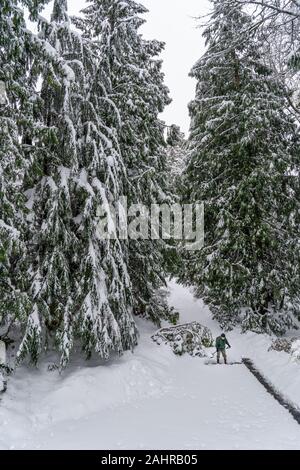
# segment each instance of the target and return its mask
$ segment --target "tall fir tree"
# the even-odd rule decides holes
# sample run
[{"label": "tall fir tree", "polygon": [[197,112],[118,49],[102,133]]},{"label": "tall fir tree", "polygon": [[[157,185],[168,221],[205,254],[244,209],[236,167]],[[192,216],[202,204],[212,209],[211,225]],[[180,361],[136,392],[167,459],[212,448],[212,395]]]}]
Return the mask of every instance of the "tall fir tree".
[{"label": "tall fir tree", "polygon": [[[139,31],[145,20],[141,17],[147,10],[141,5],[131,0],[96,0],[84,10],[84,19],[77,22],[88,36],[99,44],[99,71],[100,81],[105,84],[106,95],[105,99],[111,101],[117,109],[117,114],[112,113],[110,108],[106,106],[106,114],[103,118],[116,133],[122,158],[127,171],[127,177],[123,189],[128,199],[128,204],[146,204],[149,208],[152,203],[170,202],[172,198],[167,194],[166,159],[164,143],[164,127],[158,116],[169,102],[168,91],[163,82],[164,77],[161,68],[161,61],[157,59],[164,46],[159,41],[145,41]],[[159,294],[160,288],[165,285],[163,266],[163,254],[164,244],[160,241],[141,240],[131,240],[128,249],[129,272],[132,284],[134,314],[150,318],[158,325],[163,318],[174,320],[175,316],[169,309]]]},{"label": "tall fir tree", "polygon": [[31,19],[35,20],[45,1],[31,1],[5,0],[1,2],[0,13],[0,138],[0,325],[8,327],[13,322],[26,322],[30,302],[27,293],[26,272],[27,254],[24,236],[25,230],[25,199],[22,191],[24,175],[29,163],[28,150],[31,146],[31,142],[27,137],[30,130],[34,133],[39,127],[38,123],[34,123],[33,118],[36,94],[34,83],[28,80],[28,72],[37,54],[37,47],[34,35],[27,28],[25,21],[23,7],[27,6]]},{"label": "tall fir tree", "polygon": [[167,162],[168,172],[170,176],[170,183],[174,193],[178,194],[178,188],[179,188],[183,171],[186,165],[187,153],[187,144],[184,133],[181,130],[179,126],[173,124],[168,128],[166,141],[167,145]]},{"label": "tall fir tree", "polygon": [[[79,307],[78,314],[78,329],[85,352],[89,355],[94,350],[106,359],[112,351],[120,352],[131,349],[137,344],[137,331],[133,317],[133,304],[131,283],[128,270],[126,245],[116,237],[104,241],[99,229],[99,207],[107,209],[117,202],[124,193],[124,188],[127,184],[127,177],[124,163],[120,148],[117,129],[120,124],[120,116],[116,104],[111,98],[111,87],[109,71],[103,65],[109,58],[103,48],[99,32],[91,28],[88,22],[88,11],[93,8],[93,3],[85,12],[84,18],[73,19],[75,23],[82,32],[83,39],[90,48],[91,53],[84,55],[85,84],[82,88],[86,91],[79,110],[78,129],[78,152],[80,156],[78,175],[76,188],[77,200],[75,217],[81,257],[78,269],[78,283],[76,303]],[[101,17],[93,19],[101,21]]]},{"label": "tall fir tree", "polygon": [[38,151],[33,154],[33,162],[27,177],[28,206],[31,210],[31,288],[32,308],[19,353],[20,359],[29,353],[35,362],[42,348],[50,342],[56,344],[61,352],[60,367],[66,367],[72,351],[77,339],[87,357],[94,352],[107,359],[112,351],[122,352],[136,345],[136,330],[132,315],[130,285],[122,248],[118,242],[102,240],[99,231],[98,208],[112,199],[116,199],[122,183],[122,163],[119,158],[116,139],[110,127],[102,120],[101,115],[106,104],[104,100],[105,88],[98,75],[98,50],[95,44],[71,28],[67,10],[67,2],[55,0],[50,24],[41,17],[39,39],[45,42],[47,51],[55,60],[49,61],[42,72],[40,113],[35,117],[45,124],[46,132],[34,143]]},{"label": "tall fir tree", "polygon": [[[186,165],[188,151],[187,146],[187,141],[184,134],[178,125],[172,124],[167,130],[166,142],[167,146],[166,150],[167,160],[168,184],[175,199],[176,203],[180,203],[180,195],[182,191],[182,175]],[[177,240],[170,240],[166,248],[164,257],[165,259],[165,266],[169,275],[177,277],[182,268],[181,242]]]},{"label": "tall fir tree", "polygon": [[32,154],[32,163],[26,175],[26,194],[28,198],[29,218],[29,259],[31,311],[29,316],[26,331],[18,355],[19,360],[29,353],[35,363],[42,348],[50,342],[56,342],[62,352],[61,363],[66,365],[73,343],[73,325],[75,280],[72,271],[75,267],[78,245],[72,218],[72,199],[74,199],[74,178],[78,168],[74,102],[74,96],[79,87],[75,79],[80,77],[81,65],[81,40],[77,33],[72,31],[67,11],[67,2],[55,0],[50,23],[43,18],[39,18],[39,40],[43,42],[52,60],[46,61],[40,75],[42,82],[38,109],[34,117],[44,125],[44,132],[35,139],[35,148]]},{"label": "tall fir tree", "polygon": [[244,329],[282,333],[293,321],[293,314],[298,314],[299,252],[297,221],[299,217],[299,197],[296,190],[297,181],[293,174],[299,174],[299,157],[295,150],[296,134],[295,124],[287,111],[287,89],[273,77],[272,70],[265,66],[262,56],[260,38],[252,36],[251,19],[242,9],[237,1],[225,6],[221,0],[213,0],[214,11],[204,34],[208,50],[194,67],[190,75],[197,80],[196,97],[190,106],[191,126],[189,145],[191,153],[184,177],[184,201],[189,202],[202,201],[205,205],[205,247],[199,252],[192,252],[186,261],[183,276],[189,283],[196,285],[197,293],[210,305],[221,324],[227,326],[241,321]]}]

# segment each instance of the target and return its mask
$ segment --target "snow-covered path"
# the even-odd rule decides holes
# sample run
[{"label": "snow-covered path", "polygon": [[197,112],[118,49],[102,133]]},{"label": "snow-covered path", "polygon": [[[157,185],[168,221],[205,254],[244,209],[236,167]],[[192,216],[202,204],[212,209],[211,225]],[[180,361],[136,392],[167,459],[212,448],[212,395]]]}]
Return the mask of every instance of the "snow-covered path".
[{"label": "snow-covered path", "polygon": [[[158,346],[149,339],[153,329],[149,323],[141,321],[139,325],[142,331],[140,344],[134,355],[129,353],[108,365],[101,365],[91,362],[88,367],[83,367],[80,361],[75,361],[64,377],[46,371],[46,364],[38,371],[19,370],[15,376],[11,378],[8,391],[0,405],[0,448],[5,448],[132,449],[280,449],[300,449],[300,427],[286,411],[262,387],[243,365],[227,366],[206,366],[203,360],[186,356],[178,358],[165,346]],[[216,335],[220,331],[200,301],[194,301],[190,292],[172,282],[172,293],[170,301],[182,312],[181,321],[185,322],[197,319],[211,328]],[[240,353],[232,348],[232,359],[239,359]]]}]

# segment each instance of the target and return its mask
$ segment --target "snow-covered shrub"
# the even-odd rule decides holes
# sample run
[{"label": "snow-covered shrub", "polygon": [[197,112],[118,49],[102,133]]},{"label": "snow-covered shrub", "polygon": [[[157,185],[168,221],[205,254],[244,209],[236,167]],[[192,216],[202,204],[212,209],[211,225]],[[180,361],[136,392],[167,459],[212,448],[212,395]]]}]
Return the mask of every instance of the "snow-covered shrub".
[{"label": "snow-covered shrub", "polygon": [[179,325],[172,327],[162,328],[153,335],[152,338],[157,344],[169,344],[175,354],[180,355],[187,353],[193,356],[198,356],[202,357],[206,356],[205,348],[213,346],[213,339],[211,331],[206,327],[197,322],[187,324]]},{"label": "snow-covered shrub", "polygon": [[300,362],[300,339],[294,340],[291,346],[291,355],[293,360],[298,361]]},{"label": "snow-covered shrub", "polygon": [[293,340],[292,338],[279,338],[272,342],[272,343],[269,349],[269,351],[273,350],[278,351],[283,351],[287,353],[290,353],[291,351]]},{"label": "snow-covered shrub", "polygon": [[5,342],[0,339],[0,365],[6,363],[6,347]]},{"label": "snow-covered shrub", "polygon": [[292,338],[279,338],[274,341],[271,345],[269,349],[269,351],[273,350],[278,351],[283,351],[291,355],[292,359],[296,361],[300,361],[300,338],[294,338],[296,337]]},{"label": "snow-covered shrub", "polygon": [[4,391],[5,389],[5,383],[3,375],[0,369],[0,393]]},{"label": "snow-covered shrub", "polygon": [[284,335],[288,329],[295,328],[296,325],[292,316],[289,311],[284,311],[280,313],[277,313],[273,311],[269,311],[262,315],[258,312],[255,312],[251,309],[247,309],[242,319],[241,323],[243,332],[252,331],[259,334],[266,333],[270,335],[274,334],[278,336]]}]

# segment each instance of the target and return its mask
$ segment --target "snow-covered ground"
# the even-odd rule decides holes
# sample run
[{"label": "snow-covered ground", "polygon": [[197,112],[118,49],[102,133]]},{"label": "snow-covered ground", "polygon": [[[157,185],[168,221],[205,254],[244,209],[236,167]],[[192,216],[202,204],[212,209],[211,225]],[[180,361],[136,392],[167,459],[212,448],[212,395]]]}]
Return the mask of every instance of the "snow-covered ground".
[{"label": "snow-covered ground", "polygon": [[[290,356],[284,352],[268,351],[272,341],[268,335],[259,335],[254,333],[240,334],[240,330],[236,330],[227,334],[227,336],[233,348],[229,352],[232,361],[240,361],[242,357],[246,357],[251,358],[257,367],[266,377],[287,399],[300,408],[300,363],[292,360]],[[190,291],[172,281],[170,285],[171,292],[170,303],[175,306],[181,313],[181,318],[191,321],[196,319],[207,326],[211,329],[215,338],[221,331],[218,324],[214,321],[208,308],[204,307],[202,301],[194,299]],[[300,336],[300,332],[296,333],[291,336]]]},{"label": "snow-covered ground", "polygon": [[[203,359],[188,356],[176,357],[166,345],[158,346],[149,338],[154,331],[152,324],[139,320],[141,334],[140,343],[134,354],[128,353],[107,363],[100,363],[95,360],[85,363],[78,359],[74,360],[66,372],[60,377],[57,372],[47,372],[49,361],[44,361],[38,369],[20,368],[9,380],[8,389],[0,404],[0,448],[5,449],[173,449],[300,449],[300,427],[286,410],[271,397],[243,365],[224,366],[206,365]],[[239,361],[242,356],[250,357],[284,394],[295,402],[300,403],[300,366],[291,362],[285,353],[266,352],[270,342],[268,338],[252,334],[243,335],[233,332],[227,335],[231,343],[230,360]],[[211,328],[215,337],[220,331],[218,325],[213,321],[207,308],[186,289],[171,282],[170,287],[171,291],[170,302],[181,312],[181,322],[197,320]]]}]

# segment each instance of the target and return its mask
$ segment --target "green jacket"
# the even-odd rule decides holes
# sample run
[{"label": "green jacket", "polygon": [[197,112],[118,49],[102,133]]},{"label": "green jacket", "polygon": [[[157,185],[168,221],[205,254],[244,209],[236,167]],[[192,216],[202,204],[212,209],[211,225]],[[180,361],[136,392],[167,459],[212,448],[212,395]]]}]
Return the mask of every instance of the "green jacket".
[{"label": "green jacket", "polygon": [[230,345],[226,337],[225,337],[220,336],[216,338],[216,349],[219,350],[225,350],[226,346],[230,347]]}]

